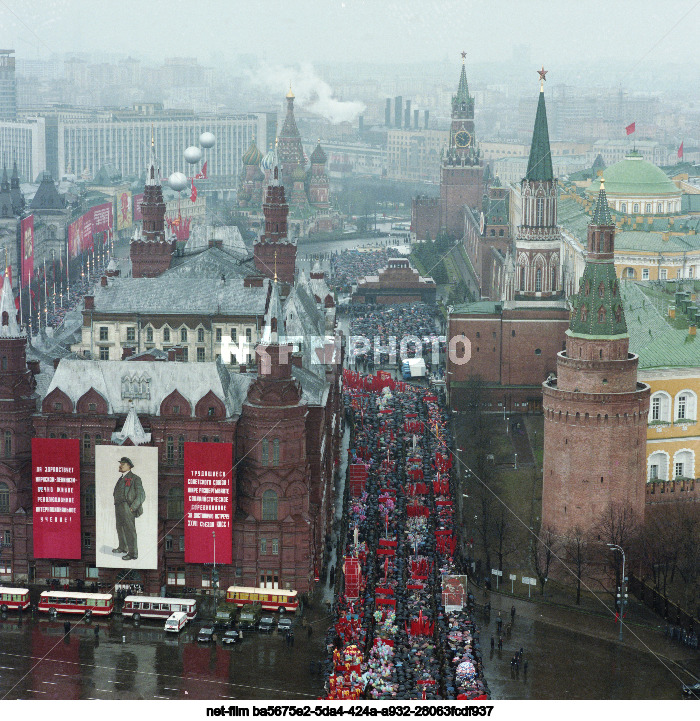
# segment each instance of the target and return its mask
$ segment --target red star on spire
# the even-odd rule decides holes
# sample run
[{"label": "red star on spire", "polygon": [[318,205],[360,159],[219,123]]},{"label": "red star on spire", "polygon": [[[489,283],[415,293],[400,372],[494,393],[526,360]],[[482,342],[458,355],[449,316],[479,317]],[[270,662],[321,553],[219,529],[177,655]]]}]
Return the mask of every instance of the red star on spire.
[{"label": "red star on spire", "polygon": [[547,77],[545,77],[548,72],[544,69],[543,65],[541,70],[537,70],[537,72],[541,81],[545,81]]},{"label": "red star on spire", "polygon": [[467,54],[466,51],[462,51],[461,54],[463,61],[465,60]]}]

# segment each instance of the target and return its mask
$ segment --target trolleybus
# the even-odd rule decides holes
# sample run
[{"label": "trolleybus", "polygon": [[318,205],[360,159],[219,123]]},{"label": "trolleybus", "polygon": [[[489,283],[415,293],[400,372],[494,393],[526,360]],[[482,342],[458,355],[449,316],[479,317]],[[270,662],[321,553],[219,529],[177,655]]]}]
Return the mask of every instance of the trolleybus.
[{"label": "trolleybus", "polygon": [[174,612],[185,612],[188,622],[196,617],[196,600],[192,599],[153,597],[134,595],[125,597],[122,612],[123,617],[131,618],[135,621],[150,619],[168,619]]},{"label": "trolleybus", "polygon": [[47,612],[81,614],[103,616],[111,614],[113,610],[113,594],[88,593],[69,591],[45,591],[41,593],[38,607],[39,611]]},{"label": "trolleybus", "polygon": [[29,590],[24,588],[20,588],[4,587],[0,586],[0,612],[4,613],[10,610],[25,610],[29,608],[30,602]]},{"label": "trolleybus", "polygon": [[230,586],[227,590],[227,594],[226,599],[228,603],[233,603],[240,607],[253,603],[257,603],[261,604],[262,609],[276,611],[296,611],[299,605],[296,590],[292,590],[257,587]]}]

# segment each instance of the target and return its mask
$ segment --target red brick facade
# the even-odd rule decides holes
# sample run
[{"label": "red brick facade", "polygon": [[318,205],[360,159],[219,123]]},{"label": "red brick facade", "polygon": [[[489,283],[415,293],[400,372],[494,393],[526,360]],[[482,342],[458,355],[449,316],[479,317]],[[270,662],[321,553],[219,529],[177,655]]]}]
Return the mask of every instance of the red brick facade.
[{"label": "red brick facade", "polygon": [[[502,412],[504,403],[507,412],[537,412],[541,410],[541,384],[556,368],[557,353],[564,347],[569,320],[568,310],[556,308],[539,308],[535,305],[525,308],[509,308],[500,303],[488,303],[482,312],[451,313],[449,318],[448,339],[463,335],[470,341],[471,357],[467,364],[455,364],[448,355],[448,386],[450,390],[450,403],[452,408],[463,407],[465,384],[471,376],[478,376],[485,384],[487,411]],[[460,357],[463,351],[457,349]]]}]

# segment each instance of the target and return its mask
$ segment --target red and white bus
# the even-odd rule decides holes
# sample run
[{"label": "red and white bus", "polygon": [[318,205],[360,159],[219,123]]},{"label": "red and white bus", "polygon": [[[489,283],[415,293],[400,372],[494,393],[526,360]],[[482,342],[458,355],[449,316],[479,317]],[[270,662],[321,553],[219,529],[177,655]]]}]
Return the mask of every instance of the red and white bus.
[{"label": "red and white bus", "polygon": [[38,611],[63,613],[82,614],[105,616],[111,614],[113,610],[113,594],[86,593],[69,591],[45,591],[41,593],[38,607]]},{"label": "red and white bus", "polygon": [[299,604],[296,590],[292,590],[257,587],[232,586],[227,589],[227,594],[226,598],[227,602],[235,604],[240,607],[254,603],[261,603],[261,609],[275,611],[297,611]]},{"label": "red and white bus", "polygon": [[132,618],[136,621],[148,619],[167,619],[175,612],[182,612],[186,613],[188,621],[194,620],[197,611],[196,600],[192,599],[141,596],[134,595],[125,597],[122,609],[122,615],[127,618]]},{"label": "red and white bus", "polygon": [[0,612],[4,613],[10,610],[25,610],[29,608],[30,602],[29,590],[24,588],[20,588],[4,587],[0,586]]}]

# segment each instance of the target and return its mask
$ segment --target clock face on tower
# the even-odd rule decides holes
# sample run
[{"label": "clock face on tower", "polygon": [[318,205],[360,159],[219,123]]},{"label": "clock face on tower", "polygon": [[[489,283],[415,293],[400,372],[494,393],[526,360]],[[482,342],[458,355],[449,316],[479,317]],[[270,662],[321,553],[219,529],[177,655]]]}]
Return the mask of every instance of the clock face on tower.
[{"label": "clock face on tower", "polygon": [[458,148],[465,148],[470,146],[472,139],[470,133],[465,130],[461,130],[455,134],[455,143]]}]

